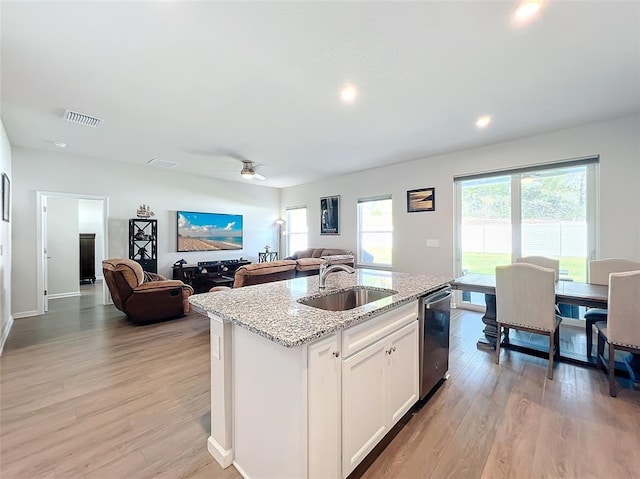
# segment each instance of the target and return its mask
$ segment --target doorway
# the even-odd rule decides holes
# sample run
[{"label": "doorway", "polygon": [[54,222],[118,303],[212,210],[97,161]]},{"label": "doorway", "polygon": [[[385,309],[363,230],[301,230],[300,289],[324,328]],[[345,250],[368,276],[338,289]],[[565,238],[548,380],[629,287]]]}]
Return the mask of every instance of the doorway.
[{"label": "doorway", "polygon": [[101,276],[101,261],[108,257],[107,234],[108,198],[103,196],[50,192],[37,192],[37,243],[38,269],[37,273],[38,293],[38,314],[45,314],[49,309],[49,300],[56,298],[70,298],[90,294],[101,304],[108,304],[108,291],[104,281],[91,282],[91,291],[87,291],[87,286],[80,284],[79,233],[91,233],[95,235],[95,268],[96,276]]}]

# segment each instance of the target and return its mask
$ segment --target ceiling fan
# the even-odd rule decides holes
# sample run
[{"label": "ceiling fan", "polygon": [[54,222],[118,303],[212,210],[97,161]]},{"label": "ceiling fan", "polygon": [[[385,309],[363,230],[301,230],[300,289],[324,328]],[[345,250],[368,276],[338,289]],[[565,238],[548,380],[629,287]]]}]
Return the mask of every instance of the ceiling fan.
[{"label": "ceiling fan", "polygon": [[[266,168],[264,164],[254,162],[245,158],[245,157],[233,150],[224,148],[213,148],[215,149],[203,150],[190,150],[187,152],[194,155],[203,156],[212,159],[225,160],[234,160],[242,163],[242,168],[240,172],[241,176],[245,179],[250,180],[256,179],[262,181],[266,180],[265,176],[257,172],[256,170]],[[223,169],[217,168],[217,171],[237,171],[237,169],[232,167],[232,162],[226,161],[226,164],[222,165]]]},{"label": "ceiling fan", "polygon": [[242,163],[242,169],[240,173],[242,177],[248,180],[256,179],[262,181],[266,180],[265,176],[261,175],[262,174],[256,172],[256,168],[257,168],[263,165],[257,164],[251,161],[243,159],[239,159]]}]

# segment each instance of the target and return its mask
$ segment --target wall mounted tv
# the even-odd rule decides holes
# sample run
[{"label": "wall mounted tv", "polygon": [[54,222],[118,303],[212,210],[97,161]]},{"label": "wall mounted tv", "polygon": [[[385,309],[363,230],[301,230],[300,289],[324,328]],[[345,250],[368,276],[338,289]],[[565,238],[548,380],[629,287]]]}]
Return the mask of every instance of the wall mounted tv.
[{"label": "wall mounted tv", "polygon": [[177,211],[177,252],[231,250],[238,250],[243,248],[243,215]]}]

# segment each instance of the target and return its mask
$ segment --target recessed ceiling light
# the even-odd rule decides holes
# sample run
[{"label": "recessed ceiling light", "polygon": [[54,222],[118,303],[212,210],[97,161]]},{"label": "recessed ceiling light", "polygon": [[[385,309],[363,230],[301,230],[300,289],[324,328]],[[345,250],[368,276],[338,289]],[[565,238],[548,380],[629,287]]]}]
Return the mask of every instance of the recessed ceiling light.
[{"label": "recessed ceiling light", "polygon": [[52,142],[53,144],[54,145],[59,148],[66,148],[68,144],[62,141],[57,140]]},{"label": "recessed ceiling light", "polygon": [[357,95],[357,90],[355,86],[351,85],[345,85],[341,91],[341,97],[343,101],[350,103],[352,103],[355,99]]},{"label": "recessed ceiling light", "polygon": [[491,116],[485,115],[479,117],[476,122],[476,127],[481,129],[487,127],[491,122],[492,121]]},{"label": "recessed ceiling light", "polygon": [[538,13],[542,5],[541,0],[522,0],[516,8],[513,15],[514,20],[518,22],[524,22],[529,20],[535,17]]}]

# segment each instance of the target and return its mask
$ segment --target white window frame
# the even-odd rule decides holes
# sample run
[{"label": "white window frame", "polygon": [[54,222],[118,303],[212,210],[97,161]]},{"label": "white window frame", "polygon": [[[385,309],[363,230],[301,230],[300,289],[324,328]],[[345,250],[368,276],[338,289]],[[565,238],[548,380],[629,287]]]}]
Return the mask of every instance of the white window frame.
[{"label": "white window frame", "polygon": [[[357,200],[357,241],[356,262],[359,267],[365,266],[369,268],[385,270],[391,270],[393,266],[393,212],[392,214],[392,225],[391,230],[369,231],[365,233],[391,233],[392,242],[391,247],[391,263],[389,264],[374,263],[361,261],[362,255],[362,222],[360,205],[368,202],[392,200],[392,195],[385,195],[373,197],[361,198]],[[393,211],[393,203],[391,210]]]},{"label": "white window frame", "polygon": [[[305,243],[308,248],[308,211],[307,206],[296,206],[292,207],[286,207],[286,228],[285,232],[286,242],[286,255],[282,257],[288,257],[294,254],[297,251],[291,251],[291,245],[292,243],[291,238],[293,235],[304,236],[306,240]],[[292,223],[290,220],[290,211],[294,210],[305,210],[306,224],[304,230],[292,230]]]}]

